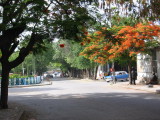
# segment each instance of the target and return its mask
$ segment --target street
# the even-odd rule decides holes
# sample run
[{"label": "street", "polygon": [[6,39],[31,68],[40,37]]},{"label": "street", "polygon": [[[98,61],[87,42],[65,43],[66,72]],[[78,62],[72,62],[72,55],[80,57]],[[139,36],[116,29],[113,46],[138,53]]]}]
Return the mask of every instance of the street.
[{"label": "street", "polygon": [[148,93],[144,91],[132,90],[134,89],[119,88],[113,85],[111,85],[106,82],[100,81],[74,80],[56,79],[58,80],[53,80],[53,84],[44,86],[37,86],[22,88],[9,88],[9,101],[14,101],[18,103],[26,106],[33,110],[31,112],[37,120],[159,120],[160,118],[160,96],[155,94]]}]

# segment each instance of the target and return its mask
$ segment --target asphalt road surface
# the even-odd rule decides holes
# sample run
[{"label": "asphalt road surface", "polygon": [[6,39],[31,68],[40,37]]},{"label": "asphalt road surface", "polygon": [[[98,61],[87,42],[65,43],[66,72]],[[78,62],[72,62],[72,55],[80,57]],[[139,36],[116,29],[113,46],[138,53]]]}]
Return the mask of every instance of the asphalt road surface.
[{"label": "asphalt road surface", "polygon": [[113,85],[109,85],[108,83],[104,82],[91,81],[77,80],[71,80],[57,79],[59,80],[54,80],[52,85],[40,86],[21,88],[9,88],[9,101],[15,101],[20,104],[27,106],[31,109],[33,109],[29,112],[33,115],[36,120],[160,120],[160,95],[153,94],[142,91],[135,90],[123,88],[119,88]]}]

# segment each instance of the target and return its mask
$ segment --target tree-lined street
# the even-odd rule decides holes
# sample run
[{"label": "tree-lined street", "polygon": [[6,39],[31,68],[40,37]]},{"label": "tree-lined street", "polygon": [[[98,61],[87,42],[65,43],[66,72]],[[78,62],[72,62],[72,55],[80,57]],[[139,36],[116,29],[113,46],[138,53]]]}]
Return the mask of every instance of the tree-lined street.
[{"label": "tree-lined street", "polygon": [[[143,76],[145,80],[148,75],[150,77],[154,71],[157,76],[160,72],[157,66],[159,66],[158,57],[154,56],[159,49],[160,44],[158,39],[159,39],[160,28],[159,23],[160,7],[159,0],[84,0],[26,0],[0,0],[0,70],[1,74],[0,81],[1,86],[0,103],[0,108],[4,109],[8,109],[8,86],[10,83],[11,79],[27,78],[42,75],[45,71],[48,75],[54,72],[62,72],[61,76],[67,76],[77,78],[83,78],[98,79],[98,71],[99,66],[104,65],[105,69],[99,75],[102,79],[102,74],[109,75],[111,68],[114,75],[114,71],[123,70],[127,71],[131,75],[131,68],[136,66],[136,59],[138,54],[151,55],[154,64],[149,68],[151,71],[146,77],[144,72]],[[130,84],[133,79],[129,76]],[[146,80],[146,84],[151,83]],[[155,83],[159,83],[157,79]]]},{"label": "tree-lined street", "polygon": [[108,83],[100,81],[75,80],[74,80],[54,79],[52,85],[21,88],[9,88],[9,99],[19,104],[28,106],[33,111],[30,111],[32,118],[35,118],[37,120],[159,120],[160,103],[160,99],[159,95],[151,94],[144,91],[140,91],[136,90],[123,88],[108,84]]}]

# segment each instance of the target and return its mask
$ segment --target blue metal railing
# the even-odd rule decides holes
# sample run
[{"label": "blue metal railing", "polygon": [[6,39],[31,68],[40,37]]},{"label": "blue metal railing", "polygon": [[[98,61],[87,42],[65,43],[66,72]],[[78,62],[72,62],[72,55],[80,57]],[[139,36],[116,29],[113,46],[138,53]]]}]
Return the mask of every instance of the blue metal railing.
[{"label": "blue metal railing", "polygon": [[[35,77],[20,78],[15,78],[9,79],[9,86],[22,85],[26,85],[39,84],[43,81],[43,77],[41,76],[37,76]],[[1,83],[1,78],[0,80],[0,85]]]}]

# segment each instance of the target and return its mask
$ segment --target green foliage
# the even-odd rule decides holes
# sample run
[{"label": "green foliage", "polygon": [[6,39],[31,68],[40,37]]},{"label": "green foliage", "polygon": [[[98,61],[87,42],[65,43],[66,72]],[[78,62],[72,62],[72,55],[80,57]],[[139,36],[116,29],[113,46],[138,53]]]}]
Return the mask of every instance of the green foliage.
[{"label": "green foliage", "polygon": [[112,26],[115,26],[113,25],[118,26],[125,26],[126,25],[133,26],[142,21],[138,20],[140,19],[135,19],[131,17],[123,17],[118,15],[114,15],[113,17],[112,15],[111,22]]},{"label": "green foliage", "polygon": [[74,43],[70,44],[70,51],[66,57],[67,64],[68,62],[71,66],[72,67],[79,69],[85,69],[90,68],[95,65],[94,64],[92,61],[91,61],[82,56],[79,55],[83,48],[83,46],[82,46],[78,43]]},{"label": "green foliage", "polygon": [[[12,69],[12,72],[15,73],[21,73],[22,75],[22,70],[24,67],[25,74],[29,75],[39,73],[37,74],[41,74],[46,71],[47,71],[47,68],[49,64],[52,60],[52,59],[54,52],[52,47],[52,43],[45,42],[45,50],[42,51],[37,53],[36,55],[30,54],[27,56],[23,63],[18,66],[17,67]],[[17,58],[17,57],[19,53],[19,51],[15,52],[10,58],[10,61],[12,61]]]},{"label": "green foliage", "polygon": [[10,79],[17,78],[21,78],[21,75],[19,74],[13,74],[9,76]]},{"label": "green foliage", "polygon": [[8,77],[11,79],[18,78],[22,78],[35,77],[33,75],[23,76],[19,74],[12,74]]},{"label": "green foliage", "polygon": [[[54,60],[52,64],[55,66],[53,67],[60,67],[62,71],[66,71],[70,69],[71,68],[82,69],[93,68],[97,65],[95,63],[89,60],[84,57],[79,55],[79,54],[83,49],[83,45],[82,47],[79,43],[68,41],[66,41],[60,40],[58,43],[54,44],[55,54],[53,57],[53,61]],[[59,45],[61,43],[63,43],[65,45],[64,48],[60,48]],[[56,66],[56,65],[60,65],[61,66]]]}]

